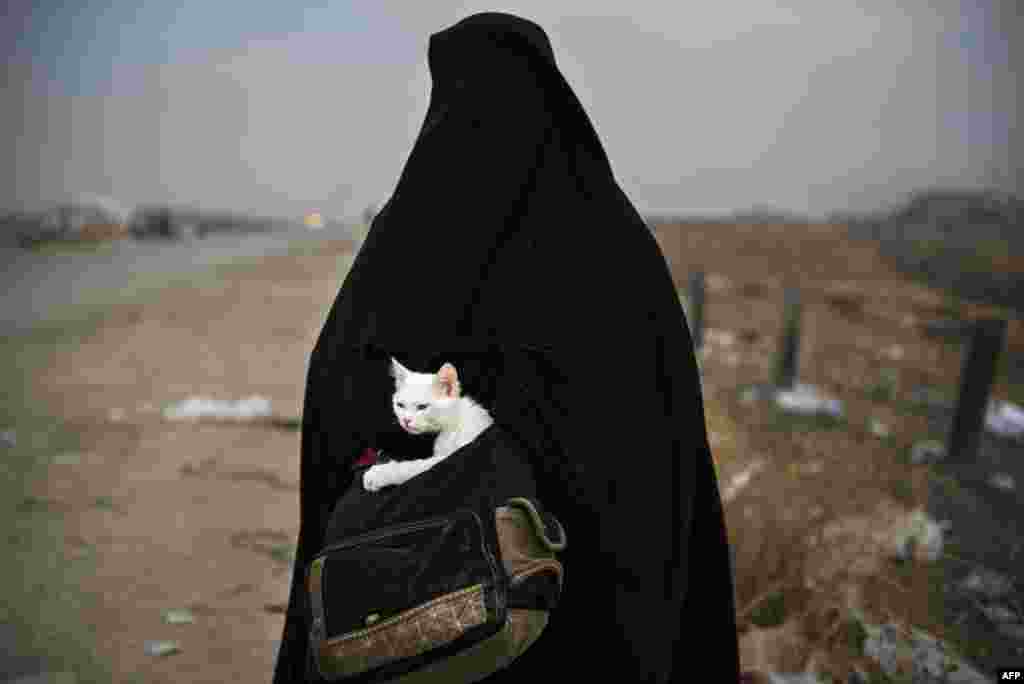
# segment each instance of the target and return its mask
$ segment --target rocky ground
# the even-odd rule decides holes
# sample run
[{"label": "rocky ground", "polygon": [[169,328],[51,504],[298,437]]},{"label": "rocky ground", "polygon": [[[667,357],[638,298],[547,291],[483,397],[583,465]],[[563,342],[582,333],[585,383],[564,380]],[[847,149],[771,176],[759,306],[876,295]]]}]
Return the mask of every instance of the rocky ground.
[{"label": "rocky ground", "polygon": [[[924,332],[929,322],[989,315],[1010,316],[1009,335],[993,397],[1022,402],[1018,369],[1024,348],[1024,326],[1005,309],[970,304],[920,284],[889,265],[870,242],[849,240],[840,226],[659,226],[655,230],[681,288],[693,271],[706,272],[704,373],[706,393],[721,405],[745,442],[748,484],[726,507],[737,558],[738,591],[748,664],[788,672],[822,664],[842,682],[856,668],[870,675],[875,659],[862,657],[864,630],[856,624],[890,622],[915,626],[956,646],[984,673],[1024,658],[1021,636],[1021,577],[1016,551],[1023,539],[1016,530],[1022,502],[1015,488],[992,487],[992,475],[1010,475],[1019,486],[1024,443],[986,435],[977,462],[959,466],[911,459],[912,448],[928,438],[943,440],[959,381],[962,347],[957,343],[930,337]],[[799,419],[774,409],[770,402],[749,400],[748,385],[769,381],[780,337],[784,286],[800,287],[803,310],[798,379],[843,402],[842,419]],[[905,533],[907,513],[917,509],[937,525],[948,520],[938,552],[901,559],[892,547]],[[945,681],[917,672],[912,681]]]}]

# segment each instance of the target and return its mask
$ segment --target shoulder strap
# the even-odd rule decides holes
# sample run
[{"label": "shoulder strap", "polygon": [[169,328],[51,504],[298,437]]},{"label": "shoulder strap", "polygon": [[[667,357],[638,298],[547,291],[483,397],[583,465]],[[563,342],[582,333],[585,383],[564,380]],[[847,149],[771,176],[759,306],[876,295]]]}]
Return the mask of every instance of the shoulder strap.
[{"label": "shoulder strap", "polygon": [[538,502],[530,498],[522,497],[509,498],[506,505],[517,507],[525,512],[530,520],[538,537],[549,551],[556,552],[564,550],[567,545],[567,538],[563,527],[556,517],[549,513],[544,512]]}]

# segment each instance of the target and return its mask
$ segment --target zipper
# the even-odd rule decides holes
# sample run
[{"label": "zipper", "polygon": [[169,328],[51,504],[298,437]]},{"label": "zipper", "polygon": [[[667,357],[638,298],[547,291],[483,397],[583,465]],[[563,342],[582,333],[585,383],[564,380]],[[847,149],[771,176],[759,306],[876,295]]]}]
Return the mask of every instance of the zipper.
[{"label": "zipper", "polygon": [[388,528],[374,532],[366,533],[347,539],[324,548],[318,556],[322,556],[328,553],[345,549],[381,539],[430,528],[437,527],[452,523],[459,517],[466,514],[461,511],[451,515],[440,516],[421,521]]}]

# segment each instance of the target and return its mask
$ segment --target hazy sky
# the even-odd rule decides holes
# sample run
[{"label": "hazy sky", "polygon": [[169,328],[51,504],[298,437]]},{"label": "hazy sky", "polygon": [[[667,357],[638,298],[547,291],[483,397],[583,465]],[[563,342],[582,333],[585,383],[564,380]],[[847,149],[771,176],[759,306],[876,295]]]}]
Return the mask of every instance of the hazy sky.
[{"label": "hazy sky", "polygon": [[474,12],[492,10],[511,12],[538,22],[551,37],[557,61],[597,128],[621,185],[642,212],[727,211],[761,205],[814,214],[887,205],[925,187],[995,187],[1024,194],[1022,133],[1016,126],[1019,81],[1009,64],[1024,64],[1019,39],[1024,33],[1024,13],[1016,0],[916,0],[899,4],[884,0],[757,0],[698,3],[544,0],[499,4],[450,0],[262,3],[238,0],[137,3],[126,0],[66,3],[8,0],[0,25],[3,176],[0,180],[0,209],[39,208],[86,192],[112,196],[125,204],[167,202],[288,217],[319,209],[329,216],[353,216],[391,193],[424,116],[431,88],[425,55],[429,36]]}]

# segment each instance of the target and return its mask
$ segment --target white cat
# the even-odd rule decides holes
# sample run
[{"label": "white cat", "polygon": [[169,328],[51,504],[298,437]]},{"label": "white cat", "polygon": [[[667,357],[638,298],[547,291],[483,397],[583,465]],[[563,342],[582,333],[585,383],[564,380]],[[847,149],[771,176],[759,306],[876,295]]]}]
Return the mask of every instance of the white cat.
[{"label": "white cat", "polygon": [[395,378],[396,390],[393,396],[393,410],[402,428],[410,434],[439,433],[434,442],[433,457],[408,461],[395,461],[373,465],[364,473],[363,484],[366,491],[375,491],[389,485],[398,485],[434,466],[460,448],[471,442],[494,422],[489,412],[468,396],[463,396],[456,369],[449,363],[444,364],[436,374],[410,371],[392,358],[391,376]]}]

